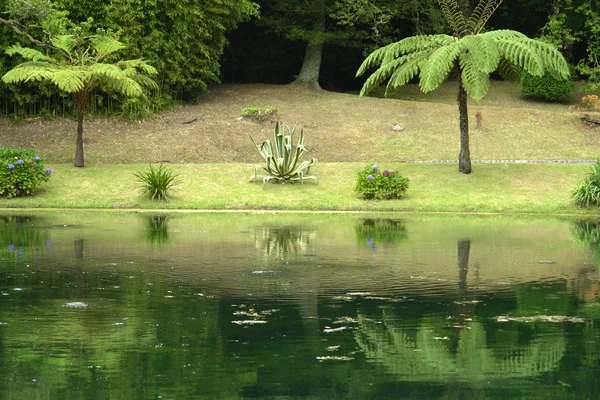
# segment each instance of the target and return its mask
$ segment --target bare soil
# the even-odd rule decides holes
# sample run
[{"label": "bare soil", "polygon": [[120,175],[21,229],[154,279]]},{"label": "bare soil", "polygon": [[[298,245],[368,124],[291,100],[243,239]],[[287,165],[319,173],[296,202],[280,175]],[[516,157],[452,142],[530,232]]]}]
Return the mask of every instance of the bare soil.
[{"label": "bare soil", "polygon": [[[414,159],[456,159],[459,145],[457,107],[452,104],[438,104],[374,98],[360,98],[355,95],[303,89],[295,86],[253,85],[221,85],[213,87],[196,105],[181,106],[148,120],[131,122],[116,118],[86,120],[84,126],[84,144],[86,163],[225,163],[230,162],[257,163],[262,161],[252,146],[249,135],[259,142],[271,137],[275,121],[255,122],[239,118],[241,110],[247,106],[270,106],[279,109],[279,119],[289,125],[297,123],[304,129],[309,156],[327,162],[404,161]],[[472,158],[559,158],[564,152],[565,158],[585,158],[600,153],[599,134],[582,124],[578,116],[565,109],[563,113],[534,110],[476,106],[469,108],[472,115]],[[76,121],[69,119],[44,120],[36,119],[17,124],[0,119],[0,146],[35,148],[52,163],[71,163],[74,156]],[[518,146],[508,146],[504,134],[514,135],[522,130],[525,143]],[[566,138],[556,138],[557,143],[567,142],[567,147],[544,145],[553,129]],[[475,113],[483,111],[483,128],[475,129]],[[394,133],[392,127],[400,122],[406,130]],[[532,132],[539,132],[539,145],[536,140]],[[521,154],[513,154],[522,147],[527,147]]]}]

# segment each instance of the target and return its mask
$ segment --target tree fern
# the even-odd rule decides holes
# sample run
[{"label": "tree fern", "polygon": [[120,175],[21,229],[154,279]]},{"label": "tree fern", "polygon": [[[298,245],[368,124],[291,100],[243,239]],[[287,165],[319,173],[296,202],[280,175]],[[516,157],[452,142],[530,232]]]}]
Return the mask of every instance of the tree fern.
[{"label": "tree fern", "polygon": [[17,54],[25,59],[33,61],[45,61],[50,62],[54,61],[52,58],[47,56],[43,53],[37,50],[30,48],[23,48],[18,44],[10,46],[6,49],[6,53],[10,56]]},{"label": "tree fern", "polygon": [[509,30],[501,30],[479,33],[495,10],[499,7],[501,0],[480,0],[471,15],[466,20],[456,0],[438,0],[443,13],[454,31],[454,36],[444,35],[422,35],[406,38],[376,50],[367,57],[357,72],[357,76],[361,75],[371,68],[378,67],[365,82],[361,91],[362,96],[388,81],[386,93],[407,83],[418,74],[420,89],[424,92],[434,91],[445,80],[454,68],[461,78],[459,86],[459,110],[461,133],[461,149],[459,157],[459,172],[470,173],[471,169],[468,134],[467,95],[477,100],[484,97],[490,86],[489,74],[497,70],[504,78],[515,79],[524,70],[533,75],[539,76],[548,73],[565,80],[569,75],[568,66],[561,54],[552,46],[536,40],[530,39],[520,32]]}]

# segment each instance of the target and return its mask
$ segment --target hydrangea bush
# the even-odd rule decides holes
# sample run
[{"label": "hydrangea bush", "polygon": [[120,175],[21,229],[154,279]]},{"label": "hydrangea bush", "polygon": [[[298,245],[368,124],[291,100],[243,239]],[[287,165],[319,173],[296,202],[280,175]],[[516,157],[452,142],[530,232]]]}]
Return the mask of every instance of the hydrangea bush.
[{"label": "hydrangea bush", "polygon": [[376,164],[372,166],[368,166],[358,172],[355,190],[366,199],[397,199],[402,197],[408,188],[409,183],[409,179],[401,175],[398,171],[380,170]]},{"label": "hydrangea bush", "polygon": [[0,148],[0,197],[14,197],[31,195],[40,184],[49,180],[52,172],[51,169],[44,166],[44,160],[33,150],[10,148]]}]

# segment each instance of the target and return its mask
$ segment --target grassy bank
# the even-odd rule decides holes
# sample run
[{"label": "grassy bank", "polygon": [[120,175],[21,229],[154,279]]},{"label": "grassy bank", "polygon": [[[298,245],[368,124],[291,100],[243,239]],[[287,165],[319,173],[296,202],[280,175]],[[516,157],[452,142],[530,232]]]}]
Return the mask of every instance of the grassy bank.
[{"label": "grassy bank", "polygon": [[9,199],[0,198],[0,208],[7,208],[190,209],[205,209],[224,210],[249,209],[372,211],[434,212],[529,213],[552,214],[596,214],[597,210],[580,209],[571,200],[570,193],[576,183],[584,177],[590,169],[590,165],[492,164],[475,164],[472,175],[459,174],[455,164],[416,164],[380,163],[380,168],[397,169],[410,178],[410,186],[406,197],[401,200],[369,201],[359,198],[353,189],[356,171],[363,167],[365,163],[318,163],[312,172],[319,178],[319,184],[285,185],[249,183],[249,177],[254,173],[254,164],[174,164],[169,167],[179,175],[179,183],[172,199],[166,202],[156,202],[142,198],[133,172],[148,169],[147,164],[93,165],[80,170],[66,164],[50,165],[54,171],[51,181],[44,184],[34,197]]}]

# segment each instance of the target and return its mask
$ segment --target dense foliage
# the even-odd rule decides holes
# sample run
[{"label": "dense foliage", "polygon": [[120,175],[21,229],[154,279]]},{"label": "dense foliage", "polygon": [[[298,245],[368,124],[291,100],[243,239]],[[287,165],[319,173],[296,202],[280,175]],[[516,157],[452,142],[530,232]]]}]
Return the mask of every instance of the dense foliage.
[{"label": "dense foliage", "polygon": [[38,156],[36,152],[32,150],[9,148],[0,148],[0,197],[8,197],[27,196],[32,194],[39,186],[43,182],[48,181],[52,172],[51,169],[44,166],[45,159]]},{"label": "dense foliage", "polygon": [[[302,130],[295,146],[294,145],[294,137],[296,126],[292,128],[282,123],[277,122],[274,131],[274,141],[266,140],[259,147],[251,136],[249,136],[255,148],[264,160],[266,164],[262,168],[266,173],[266,175],[259,175],[256,169],[255,174],[251,177],[251,181],[260,180],[264,183],[271,181],[278,183],[292,183],[300,181],[302,183],[306,180],[311,180],[317,183],[318,179],[314,176],[310,174],[310,168],[317,162],[316,158],[300,162],[300,157],[307,151],[304,145],[304,135]],[[289,134],[285,135],[286,129]]]},{"label": "dense foliage", "polygon": [[388,199],[398,199],[402,197],[408,189],[409,183],[409,179],[403,176],[397,171],[384,170],[382,171],[375,165],[371,166],[367,166],[359,172],[358,171],[355,190],[366,199],[375,199],[379,200]]},{"label": "dense foliage", "polygon": [[520,85],[521,91],[526,94],[540,99],[552,101],[564,98],[570,95],[573,87],[571,80],[558,79],[548,74],[541,76],[536,76],[526,73],[522,75]]}]

